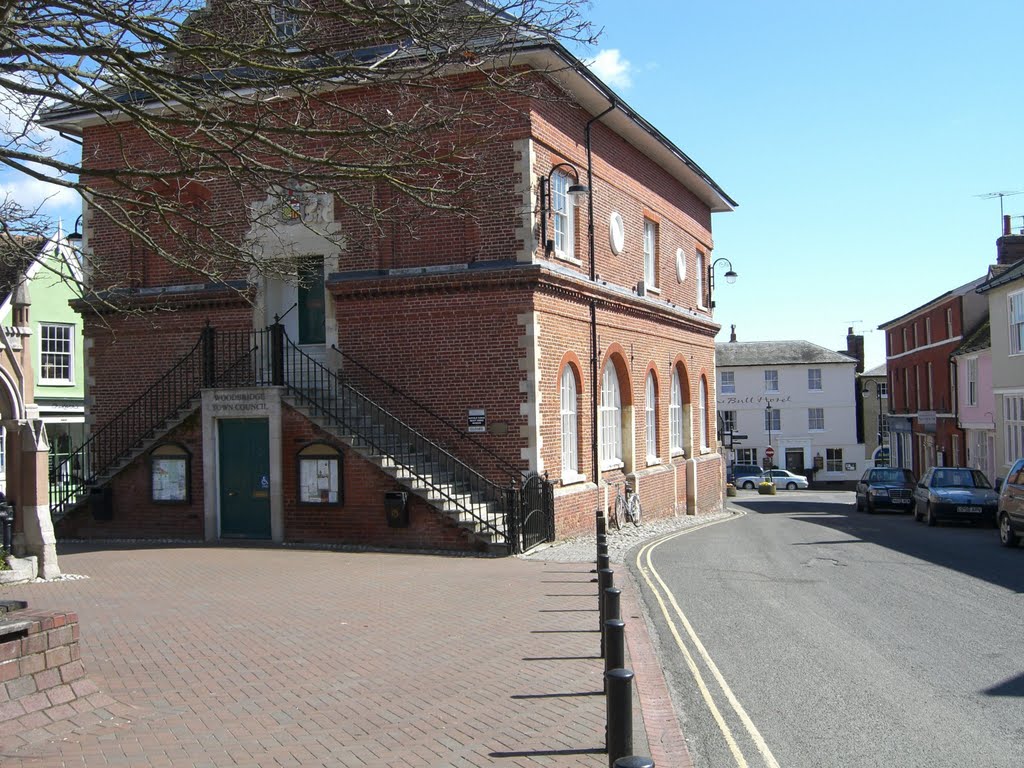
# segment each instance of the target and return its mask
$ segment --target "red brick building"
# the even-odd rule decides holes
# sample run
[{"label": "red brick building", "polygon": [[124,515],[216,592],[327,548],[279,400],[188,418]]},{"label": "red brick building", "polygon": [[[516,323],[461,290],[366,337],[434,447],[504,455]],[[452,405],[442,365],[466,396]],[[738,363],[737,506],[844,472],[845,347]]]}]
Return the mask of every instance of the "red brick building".
[{"label": "red brick building", "polygon": [[[714,323],[709,283],[713,246],[711,213],[731,210],[735,204],[703,170],[558,44],[546,41],[520,53],[514,62],[557,86],[570,100],[520,97],[482,105],[504,115],[502,131],[474,149],[500,205],[475,219],[439,214],[418,221],[413,235],[358,236],[332,193],[305,182],[235,191],[213,180],[184,180],[209,207],[211,227],[268,260],[283,252],[302,253],[292,276],[236,272],[208,285],[138,249],[110,219],[86,208],[84,249],[99,274],[131,274],[132,285],[118,294],[134,313],[92,309],[85,318],[93,442],[77,460],[87,466],[88,505],[80,487],[55,502],[63,535],[269,540],[475,549],[506,544],[527,511],[552,508],[526,491],[514,493],[532,472],[550,480],[555,537],[591,530],[595,510],[609,507],[617,485],[631,475],[649,518],[720,510],[723,470],[714,437]],[[50,119],[51,126],[83,137],[83,156],[100,166],[153,153],[152,140],[127,124],[97,124],[85,113]],[[366,89],[347,89],[332,98],[373,98]],[[573,199],[580,183],[590,191]]]},{"label": "red brick building", "polygon": [[908,313],[878,326],[886,335],[891,464],[911,469],[918,475],[931,466],[963,466],[966,460],[964,431],[957,426],[957,414],[955,368],[950,358],[964,340],[987,316],[987,305],[974,289],[985,280],[980,278],[941,295]]}]

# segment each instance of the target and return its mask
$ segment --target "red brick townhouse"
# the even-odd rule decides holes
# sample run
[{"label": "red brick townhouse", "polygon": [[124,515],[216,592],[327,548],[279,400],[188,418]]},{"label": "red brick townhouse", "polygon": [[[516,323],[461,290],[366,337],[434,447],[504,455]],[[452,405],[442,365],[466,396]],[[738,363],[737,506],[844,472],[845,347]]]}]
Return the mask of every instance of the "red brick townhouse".
[{"label": "red brick townhouse", "polygon": [[[235,538],[458,549],[519,548],[549,536],[563,537],[592,529],[595,510],[606,508],[629,475],[650,518],[717,511],[722,503],[722,468],[714,431],[715,333],[709,282],[713,260],[711,214],[736,205],[700,167],[557,43],[540,38],[518,50],[513,62],[568,99],[520,96],[482,105],[504,115],[501,131],[474,148],[477,163],[491,175],[490,198],[502,203],[472,219],[433,213],[400,230],[368,238],[353,230],[334,193],[310,180],[235,191],[214,177],[180,180],[205,206],[217,233],[272,261],[282,250],[303,255],[288,274],[234,272],[200,285],[184,269],[154,260],[93,207],[85,209],[85,251],[96,275],[131,275],[132,284],[118,295],[132,313],[93,308],[86,313],[92,440],[71,462],[83,483],[52,501],[64,537],[166,537],[212,541]],[[130,126],[79,113],[51,116],[50,126],[82,137],[84,156],[99,165],[159,155],[153,141]],[[372,99],[368,87],[339,89],[331,99]],[[97,277],[94,292],[112,288]],[[145,311],[159,297],[162,311]]]},{"label": "red brick townhouse", "polygon": [[966,460],[964,433],[957,425],[957,414],[955,368],[950,358],[966,337],[987,318],[987,305],[974,291],[985,279],[980,278],[943,294],[915,309],[878,327],[886,333],[890,446],[892,465],[912,469],[918,476],[930,466],[961,466]]}]

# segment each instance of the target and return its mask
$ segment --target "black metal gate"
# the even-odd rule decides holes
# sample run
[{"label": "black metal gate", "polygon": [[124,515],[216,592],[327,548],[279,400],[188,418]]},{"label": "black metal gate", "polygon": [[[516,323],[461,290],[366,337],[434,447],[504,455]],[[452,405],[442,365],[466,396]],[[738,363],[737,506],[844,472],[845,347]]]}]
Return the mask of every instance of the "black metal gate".
[{"label": "black metal gate", "polygon": [[513,528],[514,536],[513,547],[516,552],[526,552],[542,543],[553,541],[555,536],[554,523],[554,504],[553,483],[549,482],[545,477],[532,472],[522,483],[517,504],[514,513],[518,518]]}]

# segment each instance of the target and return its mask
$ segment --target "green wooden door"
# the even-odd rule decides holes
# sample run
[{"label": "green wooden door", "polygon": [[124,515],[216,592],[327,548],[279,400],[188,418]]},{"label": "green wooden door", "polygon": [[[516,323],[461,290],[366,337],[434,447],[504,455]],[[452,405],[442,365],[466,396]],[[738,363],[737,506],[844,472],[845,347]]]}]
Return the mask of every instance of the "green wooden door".
[{"label": "green wooden door", "polygon": [[298,308],[298,332],[300,344],[325,344],[325,288],[323,259],[311,258],[302,260],[299,267]]},{"label": "green wooden door", "polygon": [[271,539],[269,469],[269,422],[264,419],[223,419],[218,421],[219,439],[221,538]]}]

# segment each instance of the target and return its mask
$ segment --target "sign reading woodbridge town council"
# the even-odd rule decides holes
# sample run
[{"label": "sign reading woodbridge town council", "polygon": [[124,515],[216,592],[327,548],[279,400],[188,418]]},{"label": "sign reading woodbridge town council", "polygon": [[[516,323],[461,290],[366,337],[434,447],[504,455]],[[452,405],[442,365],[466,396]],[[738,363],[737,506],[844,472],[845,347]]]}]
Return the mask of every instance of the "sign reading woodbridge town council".
[{"label": "sign reading woodbridge town council", "polygon": [[268,409],[267,391],[263,389],[246,389],[244,390],[220,390],[213,393],[210,402],[213,416],[237,417],[254,416],[265,416]]}]

